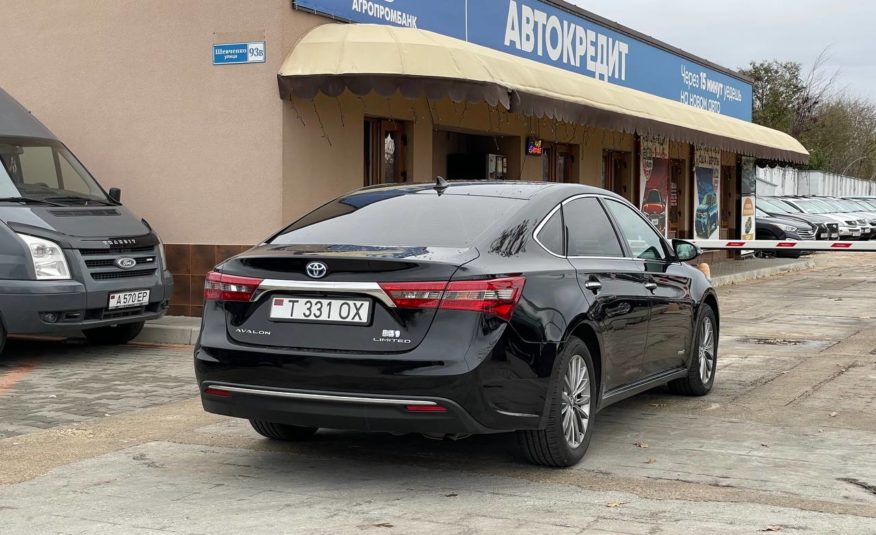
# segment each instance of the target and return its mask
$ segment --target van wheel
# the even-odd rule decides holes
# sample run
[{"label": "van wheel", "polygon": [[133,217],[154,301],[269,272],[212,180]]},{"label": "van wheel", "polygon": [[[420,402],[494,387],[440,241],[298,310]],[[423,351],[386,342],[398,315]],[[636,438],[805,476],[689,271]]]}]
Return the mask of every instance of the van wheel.
[{"label": "van wheel", "polygon": [[557,369],[559,370],[550,387],[551,404],[546,428],[542,430],[524,431],[517,432],[524,455],[533,464],[555,467],[568,467],[577,464],[584,456],[588,448],[593,430],[596,403],[597,381],[591,356],[587,346],[582,340],[572,336],[558,357]]},{"label": "van wheel", "polygon": [[317,432],[318,428],[308,427],[304,427],[273,423],[254,419],[250,419],[249,421],[254,430],[264,437],[275,440],[288,441],[297,441],[304,440],[311,437]]},{"label": "van wheel", "polygon": [[120,345],[128,343],[139,335],[144,326],[145,322],[136,322],[84,330],[83,332],[89,343],[97,345]]},{"label": "van wheel", "polygon": [[713,309],[709,306],[704,304],[695,332],[692,356],[687,376],[683,378],[674,380],[668,383],[669,390],[675,394],[690,396],[702,396],[708,394],[714,384],[716,372],[718,345],[718,327]]},{"label": "van wheel", "polygon": [[0,321],[0,354],[2,354],[7,338],[7,333],[4,327]]}]

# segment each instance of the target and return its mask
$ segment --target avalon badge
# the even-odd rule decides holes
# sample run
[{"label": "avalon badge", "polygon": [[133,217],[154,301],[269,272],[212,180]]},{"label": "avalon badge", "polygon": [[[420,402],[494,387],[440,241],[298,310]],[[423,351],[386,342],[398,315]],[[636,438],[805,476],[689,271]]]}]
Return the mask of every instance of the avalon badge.
[{"label": "avalon badge", "polygon": [[306,274],[310,277],[314,279],[319,279],[324,277],[327,273],[327,267],[324,263],[320,262],[311,262],[306,265]]}]

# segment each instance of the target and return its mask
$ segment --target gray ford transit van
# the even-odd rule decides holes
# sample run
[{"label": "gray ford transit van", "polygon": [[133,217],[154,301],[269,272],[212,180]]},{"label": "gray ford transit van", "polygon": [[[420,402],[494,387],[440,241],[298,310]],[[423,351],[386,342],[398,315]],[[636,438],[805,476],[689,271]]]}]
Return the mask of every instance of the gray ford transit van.
[{"label": "gray ford transit van", "polygon": [[165,261],[162,243],[147,222],[122,206],[118,188],[106,193],[85,168],[51,132],[6,92],[0,89],[0,352],[8,334],[37,334],[73,336],[83,333],[90,342],[101,344],[123,344],[137,337],[146,320],[159,318],[166,312],[172,292],[172,280]]}]

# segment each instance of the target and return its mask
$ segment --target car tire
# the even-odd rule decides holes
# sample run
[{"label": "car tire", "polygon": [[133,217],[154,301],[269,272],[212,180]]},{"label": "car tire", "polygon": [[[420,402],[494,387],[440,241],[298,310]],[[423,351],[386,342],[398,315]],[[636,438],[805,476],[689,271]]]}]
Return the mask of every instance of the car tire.
[{"label": "car tire", "polygon": [[[518,431],[517,433],[522,452],[528,461],[534,464],[553,467],[568,467],[577,464],[584,456],[588,448],[593,431],[597,393],[597,385],[592,358],[586,343],[575,337],[571,337],[558,356],[555,375],[549,388],[550,406],[545,429]],[[583,422],[585,427],[582,435],[579,429]],[[572,395],[568,394],[571,386]]]},{"label": "car tire", "polygon": [[84,330],[83,333],[90,344],[98,345],[120,345],[128,343],[139,335],[144,326],[145,322],[136,322]]},{"label": "car tire", "polygon": [[250,419],[249,421],[254,430],[261,435],[270,439],[284,441],[299,441],[307,439],[311,437],[317,432],[318,428],[297,426],[273,423],[254,419]]},{"label": "car tire", "polygon": [[687,376],[667,383],[670,390],[674,394],[690,396],[704,396],[712,389],[715,380],[718,348],[718,326],[714,311],[710,306],[703,304],[697,324],[691,352],[692,357]]}]

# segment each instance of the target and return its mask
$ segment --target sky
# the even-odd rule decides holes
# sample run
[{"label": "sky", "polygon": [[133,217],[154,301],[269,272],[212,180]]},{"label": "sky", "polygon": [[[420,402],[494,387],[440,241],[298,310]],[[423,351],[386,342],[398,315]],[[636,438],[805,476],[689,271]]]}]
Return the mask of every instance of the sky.
[{"label": "sky", "polygon": [[828,60],[825,67],[829,73],[837,72],[837,88],[852,96],[864,97],[876,102],[876,0],[737,0],[729,2],[682,0],[566,0],[583,8],[725,67],[736,69],[746,66],[751,60],[776,59],[802,62],[808,71],[819,54],[827,48]]}]

